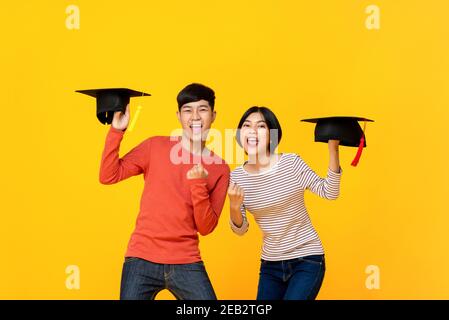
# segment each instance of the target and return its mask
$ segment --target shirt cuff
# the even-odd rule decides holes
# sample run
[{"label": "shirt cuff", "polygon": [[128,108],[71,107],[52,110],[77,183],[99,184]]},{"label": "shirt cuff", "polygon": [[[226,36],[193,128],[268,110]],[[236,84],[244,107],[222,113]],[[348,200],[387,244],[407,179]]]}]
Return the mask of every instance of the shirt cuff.
[{"label": "shirt cuff", "polygon": [[196,179],[187,179],[187,181],[190,187],[191,186],[205,184],[203,185],[207,186],[207,178],[198,178]]},{"label": "shirt cuff", "polygon": [[111,125],[110,126],[109,132],[116,134],[124,135],[123,134],[125,133],[126,129],[124,130],[117,129],[115,128]]},{"label": "shirt cuff", "polygon": [[329,168],[328,169],[328,175],[330,176],[339,177],[341,176],[343,171],[341,167],[339,167],[339,172],[335,172]]},{"label": "shirt cuff", "polygon": [[239,234],[237,235],[242,235],[248,231],[248,229],[249,225],[247,220],[245,219],[243,219],[243,222],[241,226],[239,227],[236,226],[232,220],[231,218],[230,220],[230,226],[234,233]]}]

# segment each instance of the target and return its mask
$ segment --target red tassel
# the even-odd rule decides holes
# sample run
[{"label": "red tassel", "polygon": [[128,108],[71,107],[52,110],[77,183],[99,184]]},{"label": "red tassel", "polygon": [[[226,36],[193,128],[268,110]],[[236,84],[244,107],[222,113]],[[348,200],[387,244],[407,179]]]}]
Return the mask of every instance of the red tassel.
[{"label": "red tassel", "polygon": [[354,159],[351,164],[351,165],[355,167],[358,163],[360,159],[364,146],[365,140],[364,136],[361,137],[360,142],[357,153]]},{"label": "red tassel", "polygon": [[365,137],[366,125],[366,121],[364,121],[363,131],[361,139],[359,144],[357,153],[354,159],[351,164],[351,165],[355,167],[358,163],[360,159],[365,143]]}]

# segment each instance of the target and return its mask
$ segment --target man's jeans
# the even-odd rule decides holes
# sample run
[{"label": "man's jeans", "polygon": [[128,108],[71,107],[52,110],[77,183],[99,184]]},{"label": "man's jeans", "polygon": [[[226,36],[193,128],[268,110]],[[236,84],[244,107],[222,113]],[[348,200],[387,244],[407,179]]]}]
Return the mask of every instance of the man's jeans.
[{"label": "man's jeans", "polygon": [[299,258],[281,261],[261,261],[260,274],[257,298],[259,300],[314,300],[319,292],[325,273],[325,262],[324,255],[311,255]]},{"label": "man's jeans", "polygon": [[216,296],[210,281],[203,262],[202,261],[188,264],[159,264],[135,257],[126,257],[123,266],[120,296],[120,300],[141,300],[154,299],[158,292],[164,289],[168,289],[178,300],[216,300]]}]

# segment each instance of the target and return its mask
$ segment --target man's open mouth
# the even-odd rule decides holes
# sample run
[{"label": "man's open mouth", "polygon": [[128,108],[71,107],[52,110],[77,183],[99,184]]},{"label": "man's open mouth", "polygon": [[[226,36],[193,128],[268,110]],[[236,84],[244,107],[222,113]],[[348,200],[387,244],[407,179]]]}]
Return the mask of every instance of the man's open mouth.
[{"label": "man's open mouth", "polygon": [[202,124],[200,123],[193,123],[195,124],[191,124],[190,127],[192,130],[194,134],[199,133],[201,133],[202,128]]}]

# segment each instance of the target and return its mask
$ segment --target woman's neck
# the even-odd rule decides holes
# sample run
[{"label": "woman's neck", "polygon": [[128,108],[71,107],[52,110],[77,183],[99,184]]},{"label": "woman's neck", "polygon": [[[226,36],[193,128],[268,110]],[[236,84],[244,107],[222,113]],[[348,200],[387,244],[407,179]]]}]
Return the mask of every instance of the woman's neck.
[{"label": "woman's neck", "polygon": [[273,166],[278,160],[280,155],[278,154],[271,154],[267,153],[262,155],[258,153],[258,154],[250,156],[249,155],[248,161],[245,166],[255,172],[260,171],[266,170]]}]

